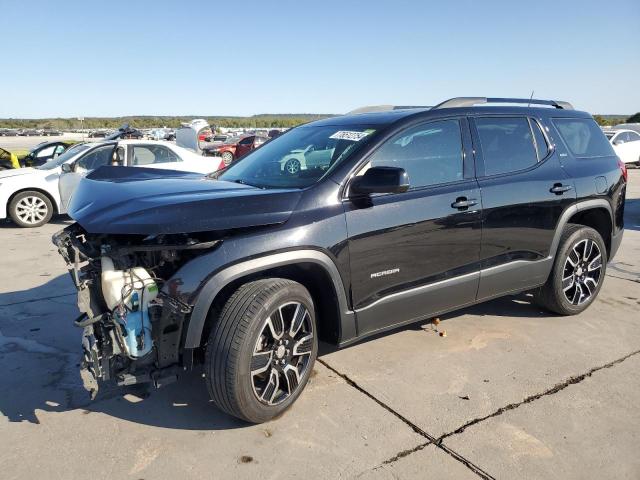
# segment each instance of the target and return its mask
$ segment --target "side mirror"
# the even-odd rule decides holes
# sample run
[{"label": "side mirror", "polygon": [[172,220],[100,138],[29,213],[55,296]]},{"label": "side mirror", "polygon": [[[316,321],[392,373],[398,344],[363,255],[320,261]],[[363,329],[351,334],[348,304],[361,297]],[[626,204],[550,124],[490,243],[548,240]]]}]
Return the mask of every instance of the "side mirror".
[{"label": "side mirror", "polygon": [[402,193],[407,191],[410,185],[408,175],[403,168],[391,167],[371,167],[363,175],[355,178],[350,186],[350,197],[365,196],[376,193]]},{"label": "side mirror", "polygon": [[613,142],[614,145],[620,145],[625,143],[625,141],[621,139],[618,139]]},{"label": "side mirror", "polygon": [[61,169],[63,173],[69,173],[73,172],[73,164],[71,163],[64,163],[61,165]]}]

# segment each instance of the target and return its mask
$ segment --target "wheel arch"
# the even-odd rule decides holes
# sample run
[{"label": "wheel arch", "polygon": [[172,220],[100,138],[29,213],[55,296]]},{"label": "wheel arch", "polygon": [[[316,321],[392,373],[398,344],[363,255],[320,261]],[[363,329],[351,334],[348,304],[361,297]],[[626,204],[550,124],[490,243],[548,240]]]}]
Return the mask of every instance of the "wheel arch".
[{"label": "wheel arch", "polygon": [[37,187],[26,187],[17,190],[11,194],[8,198],[6,206],[7,214],[9,213],[9,207],[14,198],[21,193],[32,191],[40,193],[44,195],[49,199],[52,204],[53,208],[53,214],[55,215],[60,213],[60,207],[57,202],[55,198],[47,190]]},{"label": "wheel arch", "polygon": [[276,277],[289,279],[300,283],[308,289],[316,305],[316,315],[320,339],[337,344],[356,335],[354,314],[348,307],[345,289],[340,275],[333,261],[325,253],[314,250],[296,250],[261,257],[232,265],[220,271],[208,280],[199,293],[195,302],[187,328],[184,347],[192,349],[201,347],[206,339],[217,310],[222,308],[225,302],[241,284],[260,278]]}]

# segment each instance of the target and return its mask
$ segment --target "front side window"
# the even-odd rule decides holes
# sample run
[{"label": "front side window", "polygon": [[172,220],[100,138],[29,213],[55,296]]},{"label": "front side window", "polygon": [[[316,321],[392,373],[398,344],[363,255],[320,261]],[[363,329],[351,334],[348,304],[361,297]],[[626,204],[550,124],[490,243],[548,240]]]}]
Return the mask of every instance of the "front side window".
[{"label": "front side window", "polygon": [[589,118],[554,118],[553,122],[558,130],[563,140],[573,155],[577,157],[590,157],[611,156],[615,155],[611,145],[595,121]]},{"label": "front side window", "polygon": [[463,179],[463,151],[460,126],[458,120],[453,120],[434,121],[410,128],[396,135],[384,143],[370,158],[365,170],[370,167],[377,167],[381,166],[402,168],[407,172],[411,188],[416,188],[458,181]]},{"label": "front side window", "polygon": [[106,146],[97,148],[87,154],[77,161],[77,168],[84,170],[90,171],[109,164],[111,160],[111,154],[113,149],[113,145]]},{"label": "front side window", "polygon": [[223,171],[212,174],[212,178],[246,184],[264,188],[305,188],[314,184],[339,164],[345,161],[376,132],[375,128],[364,125],[308,125],[295,128],[255,149]]},{"label": "front side window", "polygon": [[532,132],[528,119],[524,117],[482,117],[474,120],[480,141],[484,163],[485,175],[488,176],[522,170],[535,165],[538,161],[538,153],[534,144]]},{"label": "front side window", "polygon": [[181,161],[180,157],[168,148],[163,146],[153,145],[134,145],[132,148],[132,165],[139,166],[164,163],[177,162]]}]

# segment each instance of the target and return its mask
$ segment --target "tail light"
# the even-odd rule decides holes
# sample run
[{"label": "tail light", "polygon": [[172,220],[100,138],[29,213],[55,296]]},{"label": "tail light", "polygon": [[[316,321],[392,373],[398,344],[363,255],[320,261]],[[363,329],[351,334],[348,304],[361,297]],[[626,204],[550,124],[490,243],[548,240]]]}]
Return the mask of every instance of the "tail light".
[{"label": "tail light", "polygon": [[625,181],[626,182],[628,178],[628,173],[626,164],[619,158],[618,159],[617,157],[618,165],[622,173],[623,177]]}]

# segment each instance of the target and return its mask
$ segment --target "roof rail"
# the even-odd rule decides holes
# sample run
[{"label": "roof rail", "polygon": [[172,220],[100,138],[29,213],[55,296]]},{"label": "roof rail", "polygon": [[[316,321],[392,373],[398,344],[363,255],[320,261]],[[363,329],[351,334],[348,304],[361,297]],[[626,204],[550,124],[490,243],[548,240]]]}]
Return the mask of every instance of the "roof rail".
[{"label": "roof rail", "polygon": [[366,113],[379,112],[383,112],[396,110],[415,109],[421,109],[432,108],[427,106],[407,106],[385,105],[376,105],[372,106],[366,106],[358,108],[348,112],[347,115],[353,114]]},{"label": "roof rail", "polygon": [[573,110],[574,108],[570,103],[563,101],[533,99],[505,98],[471,97],[457,97],[445,101],[432,108],[435,109],[465,107],[470,107],[478,104],[495,103],[506,103],[540,105],[547,105],[552,106],[558,109]]}]

